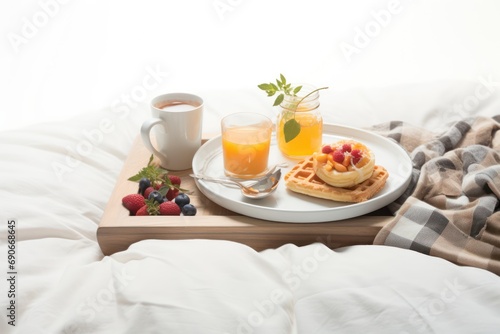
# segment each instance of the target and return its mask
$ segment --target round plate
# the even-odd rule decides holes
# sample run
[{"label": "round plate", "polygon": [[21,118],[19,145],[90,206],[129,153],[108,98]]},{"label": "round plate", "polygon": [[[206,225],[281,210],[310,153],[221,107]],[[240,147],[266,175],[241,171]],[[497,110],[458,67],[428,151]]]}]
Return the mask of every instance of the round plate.
[{"label": "round plate", "polygon": [[[376,164],[385,167],[389,174],[387,181],[383,189],[370,200],[359,203],[345,203],[311,197],[288,190],[284,184],[283,177],[298,161],[289,159],[283,156],[279,150],[275,138],[271,143],[269,162],[270,166],[277,163],[288,162],[288,168],[282,168],[282,176],[279,186],[273,194],[267,198],[255,200],[244,197],[238,188],[234,188],[211,182],[196,180],[197,186],[204,195],[217,204],[227,209],[237,213],[255,218],[279,222],[298,223],[312,223],[333,221],[361,216],[381,208],[396,200],[404,192],[410,181],[412,166],[409,154],[396,143],[382,136],[366,131],[350,127],[329,124],[325,124],[323,131],[323,143],[333,143],[342,139],[351,139],[364,143],[374,152],[376,159]],[[202,174],[215,177],[224,177],[221,137],[219,136],[208,141],[198,150],[193,159],[192,169],[195,174]]]}]

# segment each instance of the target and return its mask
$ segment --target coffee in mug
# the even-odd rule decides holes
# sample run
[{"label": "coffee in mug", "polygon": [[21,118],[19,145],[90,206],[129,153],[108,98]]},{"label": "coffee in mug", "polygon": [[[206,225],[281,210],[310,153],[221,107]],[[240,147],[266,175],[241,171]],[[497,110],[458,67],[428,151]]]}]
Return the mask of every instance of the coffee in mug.
[{"label": "coffee in mug", "polygon": [[160,165],[167,170],[185,170],[191,168],[194,155],[201,145],[203,109],[203,100],[198,96],[186,93],[169,93],[155,97],[151,102],[151,111],[153,117],[145,121],[141,128],[141,136],[144,144],[160,161]]},{"label": "coffee in mug", "polygon": [[181,112],[184,111],[188,111],[194,108],[199,107],[199,104],[198,104],[193,101],[184,102],[182,101],[163,101],[156,104],[155,107],[159,109],[171,111],[177,111]]}]

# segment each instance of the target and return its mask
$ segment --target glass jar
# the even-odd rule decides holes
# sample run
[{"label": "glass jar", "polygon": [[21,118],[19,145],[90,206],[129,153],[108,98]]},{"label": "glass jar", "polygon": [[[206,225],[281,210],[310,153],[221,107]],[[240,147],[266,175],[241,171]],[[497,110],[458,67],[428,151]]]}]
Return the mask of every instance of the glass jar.
[{"label": "glass jar", "polygon": [[[307,157],[320,150],[322,144],[323,122],[320,110],[319,91],[311,92],[315,90],[314,86],[304,85],[296,96],[292,96],[286,95],[279,108],[276,133],[278,146],[281,152],[290,159],[302,159]],[[288,138],[295,134],[297,128],[300,129],[297,135],[292,139]]]}]

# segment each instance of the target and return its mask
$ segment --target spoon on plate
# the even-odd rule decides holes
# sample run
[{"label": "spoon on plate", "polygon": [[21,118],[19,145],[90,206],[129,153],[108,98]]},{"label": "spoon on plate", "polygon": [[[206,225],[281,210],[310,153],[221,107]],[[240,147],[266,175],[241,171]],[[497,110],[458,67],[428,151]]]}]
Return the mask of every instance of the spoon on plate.
[{"label": "spoon on plate", "polygon": [[201,175],[190,174],[191,177],[201,180],[223,184],[230,185],[235,185],[239,187],[243,195],[248,198],[255,199],[259,199],[264,198],[270,195],[277,188],[279,181],[281,177],[281,169],[277,169],[272,173],[268,175],[257,180],[237,181],[229,179],[212,177]]}]

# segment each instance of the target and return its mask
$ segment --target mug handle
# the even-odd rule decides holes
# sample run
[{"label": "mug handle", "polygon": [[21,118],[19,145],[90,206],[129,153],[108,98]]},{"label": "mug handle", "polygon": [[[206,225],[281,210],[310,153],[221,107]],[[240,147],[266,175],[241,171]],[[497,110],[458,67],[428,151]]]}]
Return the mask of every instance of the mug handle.
[{"label": "mug handle", "polygon": [[142,140],[147,149],[148,149],[155,155],[164,163],[167,161],[167,156],[159,152],[153,145],[151,141],[150,134],[151,131],[154,126],[163,122],[164,121],[158,118],[152,118],[147,120],[142,124],[141,129],[141,134]]}]

